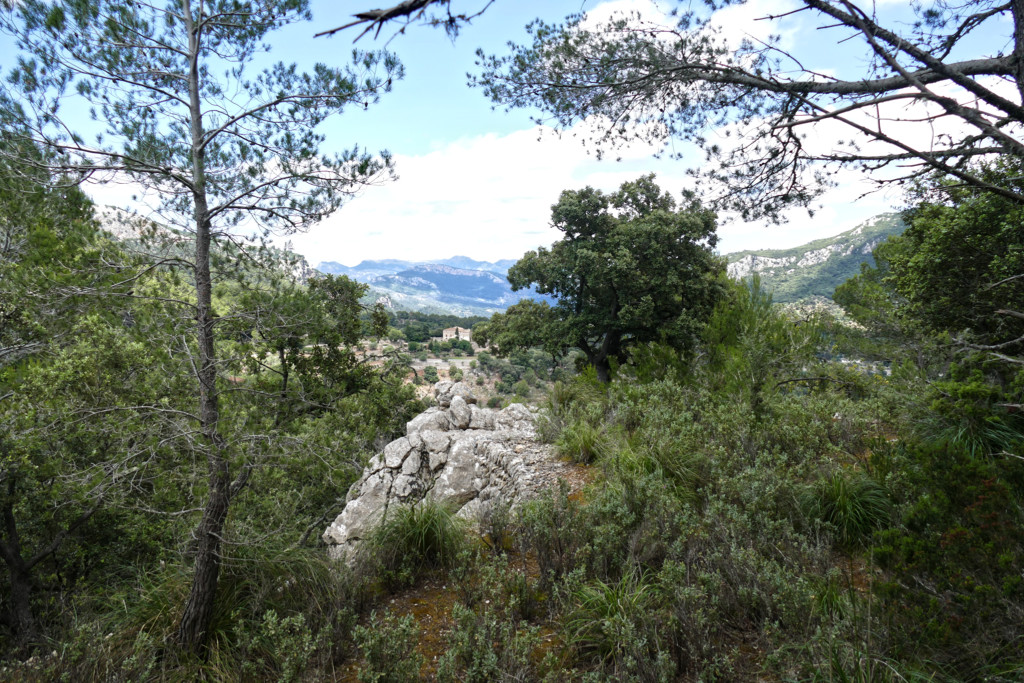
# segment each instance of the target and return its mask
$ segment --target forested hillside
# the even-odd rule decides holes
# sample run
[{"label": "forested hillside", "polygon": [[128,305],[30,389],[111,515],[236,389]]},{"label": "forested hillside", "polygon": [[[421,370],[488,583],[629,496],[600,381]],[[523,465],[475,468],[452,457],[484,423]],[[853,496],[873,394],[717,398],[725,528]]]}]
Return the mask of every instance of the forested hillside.
[{"label": "forested hillside", "polygon": [[817,240],[791,249],[746,251],[727,254],[729,276],[744,278],[758,272],[764,286],[772,291],[774,302],[789,303],[815,296],[831,297],[836,287],[859,272],[862,263],[873,265],[872,250],[891,235],[898,235],[906,228],[899,214],[883,214],[834,237]]}]

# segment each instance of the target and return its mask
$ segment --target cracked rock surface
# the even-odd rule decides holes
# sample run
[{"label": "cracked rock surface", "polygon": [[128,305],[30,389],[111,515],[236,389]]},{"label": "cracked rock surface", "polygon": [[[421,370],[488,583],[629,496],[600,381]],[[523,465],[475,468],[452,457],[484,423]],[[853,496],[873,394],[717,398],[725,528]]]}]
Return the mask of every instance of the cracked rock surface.
[{"label": "cracked rock surface", "polygon": [[361,540],[368,536],[393,505],[409,505],[425,499],[448,505],[460,517],[475,523],[487,516],[495,504],[503,502],[513,507],[557,481],[562,470],[571,466],[555,459],[548,446],[537,442],[534,413],[523,404],[512,404],[500,411],[479,407],[468,384],[443,381],[433,387],[438,404],[407,423],[406,435],[393,441],[372,458],[359,479],[348,491],[345,508],[323,534],[330,557],[345,561],[353,560]]}]

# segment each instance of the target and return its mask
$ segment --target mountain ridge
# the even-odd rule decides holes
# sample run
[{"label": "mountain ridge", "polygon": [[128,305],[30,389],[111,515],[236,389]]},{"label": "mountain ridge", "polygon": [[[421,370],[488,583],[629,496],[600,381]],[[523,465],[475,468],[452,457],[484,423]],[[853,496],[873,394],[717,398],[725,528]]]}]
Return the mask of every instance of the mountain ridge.
[{"label": "mountain ridge", "polygon": [[[553,300],[528,290],[513,293],[505,278],[514,258],[488,262],[458,255],[445,259],[417,262],[394,259],[366,260],[351,268],[334,262],[323,262],[316,268],[322,272],[343,274],[370,285],[376,299],[384,299],[394,307],[416,305],[418,310],[442,311],[465,315],[487,315],[500,311],[525,298]],[[850,230],[795,247],[783,249],[744,250],[725,255],[729,276],[744,279],[758,272],[764,285],[770,289],[776,302],[787,304],[814,298],[830,299],[836,286],[859,272],[861,262],[873,263],[872,249],[890,236],[901,233],[905,227],[898,213],[886,213],[871,218]]]},{"label": "mountain ridge", "polygon": [[[525,299],[555,301],[550,297],[527,288],[514,293],[506,278],[507,272],[517,259],[503,259],[491,262],[460,255],[420,262],[398,259],[365,260],[351,267],[332,261],[321,262],[314,271],[304,258],[285,249],[271,248],[267,250],[276,267],[302,283],[319,273],[344,275],[371,286],[364,300],[368,303],[380,301],[390,308],[466,316],[477,315],[489,316]],[[872,250],[890,236],[901,233],[905,227],[899,213],[886,213],[874,217],[847,231],[791,248],[747,250],[725,254],[728,274],[735,278],[747,278],[757,272],[777,303],[790,304],[814,298],[830,299],[836,286],[858,273],[862,262],[873,263]],[[103,227],[120,241],[135,242],[147,234],[166,244],[165,249],[179,249],[184,238],[174,230],[114,207],[97,207],[97,217]]]},{"label": "mountain ridge", "polygon": [[906,227],[899,213],[885,213],[873,217],[853,228],[832,237],[818,239],[796,247],[785,249],[746,250],[727,254],[727,272],[733,278],[746,278],[757,272],[766,287],[772,291],[776,303],[793,303],[812,297],[824,297],[830,299],[836,287],[850,277],[860,272],[860,264],[866,262],[873,265],[872,251],[880,243],[892,235],[900,234]]}]

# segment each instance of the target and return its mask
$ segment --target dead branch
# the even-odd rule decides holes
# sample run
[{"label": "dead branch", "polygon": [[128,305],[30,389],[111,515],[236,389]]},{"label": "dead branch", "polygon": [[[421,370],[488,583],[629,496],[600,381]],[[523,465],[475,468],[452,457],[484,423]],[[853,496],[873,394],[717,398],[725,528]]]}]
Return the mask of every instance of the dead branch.
[{"label": "dead branch", "polygon": [[[451,0],[404,0],[390,8],[376,9],[354,14],[355,20],[339,27],[318,33],[313,37],[329,36],[355,26],[366,24],[366,28],[352,41],[355,42],[375,29],[374,40],[378,37],[385,24],[401,19],[407,24],[424,18],[426,10],[430,5],[441,4],[448,6]],[[467,24],[484,13],[496,0],[488,0],[482,9],[472,14],[451,14],[450,9],[444,19],[427,19],[425,23],[432,25],[443,25],[449,33],[455,33],[460,24]]]}]

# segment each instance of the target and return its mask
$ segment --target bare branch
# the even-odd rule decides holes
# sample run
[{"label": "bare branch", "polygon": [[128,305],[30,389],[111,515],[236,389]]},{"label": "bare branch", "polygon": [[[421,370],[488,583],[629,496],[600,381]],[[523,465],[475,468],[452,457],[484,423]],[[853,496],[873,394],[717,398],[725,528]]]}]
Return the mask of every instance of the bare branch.
[{"label": "bare branch", "polygon": [[[389,8],[371,10],[354,14],[355,20],[339,27],[318,33],[313,37],[330,36],[351,27],[367,24],[353,42],[357,41],[368,33],[375,30],[374,38],[378,38],[382,29],[387,23],[397,21],[407,24],[423,19],[429,5],[444,5],[447,9],[451,0],[405,0]],[[440,19],[426,19],[425,23],[432,25],[443,25],[449,33],[455,34],[460,24],[467,24],[481,15],[493,4],[495,0],[487,0],[484,6],[473,14],[452,14],[449,7],[446,18]]]}]

